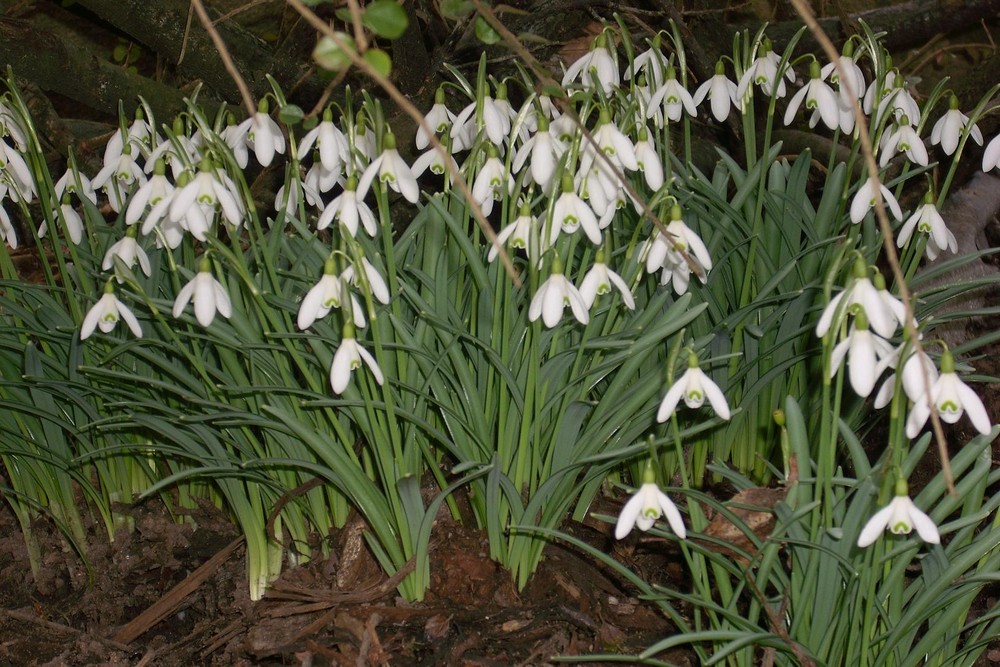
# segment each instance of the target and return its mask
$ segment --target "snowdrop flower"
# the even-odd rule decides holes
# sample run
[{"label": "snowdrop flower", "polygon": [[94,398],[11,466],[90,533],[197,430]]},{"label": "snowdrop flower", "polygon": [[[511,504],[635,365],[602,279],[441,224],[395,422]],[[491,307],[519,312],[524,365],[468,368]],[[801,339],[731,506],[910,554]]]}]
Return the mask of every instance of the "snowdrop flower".
[{"label": "snowdrop flower", "polygon": [[[503,146],[508,139],[511,131],[511,121],[514,116],[513,110],[506,98],[506,87],[502,84],[498,88],[496,100],[488,92],[483,96],[481,107],[478,101],[474,100],[461,111],[455,119],[450,132],[453,150],[457,152],[471,148],[480,128],[480,119],[476,114],[481,113],[481,126],[490,142],[497,147]],[[502,91],[503,99],[499,99]]]},{"label": "snowdrop flower", "polygon": [[[200,241],[206,241],[206,235],[215,219],[216,205],[220,208],[225,219],[238,228],[242,223],[243,210],[234,185],[231,181],[223,180],[221,170],[213,168],[211,160],[206,157],[201,161],[198,174],[186,185],[181,186],[179,180],[177,189],[169,203],[169,214],[171,219],[179,222]],[[161,202],[151,211],[147,221],[153,217],[156,209],[165,205]]]},{"label": "snowdrop flower", "polygon": [[344,325],[341,343],[334,355],[330,372],[330,380],[333,391],[338,395],[343,393],[349,384],[352,372],[360,368],[363,361],[369,368],[374,378],[379,385],[384,384],[384,376],[377,362],[371,354],[356,341],[354,325],[349,322]]},{"label": "snowdrop flower", "polygon": [[589,315],[587,306],[576,287],[568,281],[563,273],[563,267],[562,262],[558,255],[554,255],[550,269],[550,275],[537,290],[529,306],[529,321],[534,322],[541,317],[546,327],[551,328],[557,325],[561,319],[565,306],[569,305],[575,317],[581,323],[586,325],[589,321]]},{"label": "snowdrop flower", "polygon": [[870,331],[868,319],[863,309],[856,314],[848,336],[836,346],[832,352],[828,377],[833,378],[839,370],[846,356],[849,372],[849,381],[856,394],[862,397],[867,397],[873,389],[878,378],[878,372],[885,367],[879,365],[879,361],[892,356],[894,352],[893,348],[886,340]]},{"label": "snowdrop flower", "polygon": [[84,197],[96,205],[97,201],[97,196],[90,179],[76,169],[75,162],[71,161],[71,164],[54,185],[54,193],[57,198],[61,200],[64,194],[68,193],[72,194],[76,194],[82,199]]},{"label": "snowdrop flower", "polygon": [[491,144],[488,148],[488,157],[477,175],[472,187],[473,198],[479,203],[484,216],[488,216],[493,211],[494,201],[501,200],[512,192],[514,185],[513,177],[507,172],[504,163],[499,159],[497,147]]},{"label": "snowdrop flower", "polygon": [[840,125],[840,107],[838,99],[832,88],[823,79],[818,61],[813,60],[810,65],[810,80],[790,99],[784,118],[784,124],[789,125],[803,102],[805,103],[805,108],[817,111],[826,126],[832,130],[837,129]]},{"label": "snowdrop flower", "polygon": [[993,138],[987,146],[983,154],[982,169],[984,172],[988,172],[1000,166],[1000,135]]},{"label": "snowdrop flower", "polygon": [[679,82],[676,77],[676,71],[674,67],[668,66],[666,72],[666,79],[662,85],[654,91],[649,101],[649,108],[647,112],[647,117],[651,117],[655,109],[662,108],[666,117],[670,120],[676,122],[680,120],[682,111],[686,111],[689,116],[696,117],[697,111],[695,103],[691,95]]},{"label": "snowdrop flower", "polygon": [[618,519],[615,530],[615,538],[620,540],[627,536],[635,526],[644,531],[648,531],[661,516],[665,516],[671,528],[680,539],[686,538],[686,530],[680,512],[667,495],[663,493],[655,482],[655,476],[650,461],[644,472],[642,485],[623,507]]},{"label": "snowdrop flower", "polygon": [[874,192],[876,183],[881,194],[883,202],[896,220],[903,220],[902,211],[896,199],[888,189],[874,177],[869,177],[859,189],[852,200],[850,208],[850,220],[856,224],[862,221],[875,202]]},{"label": "snowdrop flower", "polygon": [[636,162],[638,169],[643,175],[647,185],[654,192],[659,190],[664,185],[664,167],[646,127],[642,126],[635,147]]},{"label": "snowdrop flower", "polygon": [[126,210],[125,221],[127,225],[134,225],[146,211],[162,201],[172,197],[175,189],[165,176],[166,165],[162,158],[157,158],[152,176],[138,188],[132,197]]},{"label": "snowdrop flower", "polygon": [[343,133],[333,121],[332,109],[326,108],[323,114],[322,121],[304,136],[298,148],[299,155],[306,155],[315,144],[318,149],[320,161],[326,171],[339,175],[343,168],[344,163],[348,161],[349,147],[347,139]]},{"label": "snowdrop flower", "polygon": [[819,318],[816,328],[816,336],[822,338],[832,329],[837,330],[849,315],[853,316],[863,311],[866,315],[871,326],[881,337],[890,338],[895,332],[897,323],[892,312],[887,310],[878,290],[868,276],[868,267],[863,257],[857,256],[853,265],[851,277],[846,288],[831,299]]},{"label": "snowdrop flower", "polygon": [[141,326],[132,311],[115,296],[114,290],[111,280],[105,286],[104,294],[87,313],[82,323],[80,333],[80,339],[85,340],[94,333],[95,329],[99,328],[104,333],[108,333],[113,330],[120,319],[124,320],[134,335],[141,338],[142,334]]},{"label": "snowdrop flower", "polygon": [[132,145],[125,144],[121,155],[116,162],[104,166],[97,174],[92,181],[92,187],[97,188],[102,188],[108,196],[110,205],[115,212],[120,212],[125,197],[135,183],[142,184],[146,182],[146,177],[142,169],[137,165],[132,156]]},{"label": "snowdrop flower", "polygon": [[605,259],[605,252],[603,246],[597,252],[594,264],[584,277],[580,287],[580,294],[589,310],[594,304],[598,296],[611,293],[613,285],[621,293],[622,301],[629,310],[633,310],[635,306],[634,298],[628,286],[619,274],[608,268]]},{"label": "snowdrop flower", "polygon": [[554,245],[560,232],[571,234],[575,233],[578,229],[582,229],[590,241],[596,245],[601,243],[601,233],[597,218],[591,207],[576,193],[572,177],[566,172],[562,179],[562,193],[556,201],[552,209],[552,218],[548,227],[547,245]]},{"label": "snowdrop flower", "polygon": [[898,119],[904,116],[918,120],[921,116],[919,106],[906,87],[903,79],[897,76],[893,80],[893,85],[879,103],[875,115],[876,119],[882,119],[887,111],[893,118]]},{"label": "snowdrop flower", "polygon": [[884,76],[881,80],[877,80],[870,86],[866,90],[862,104],[862,108],[865,113],[870,115],[875,108],[876,102],[880,102],[887,92],[894,88],[898,73],[892,66],[892,57],[885,53]]},{"label": "snowdrop flower", "polygon": [[531,214],[530,204],[522,201],[516,218],[498,233],[496,243],[491,245],[487,256],[488,262],[493,262],[499,254],[499,247],[508,244],[512,248],[525,250],[529,260],[537,257],[540,261],[539,252],[539,234],[537,218]]},{"label": "snowdrop flower", "polygon": [[705,99],[709,100],[713,116],[719,122],[723,122],[728,118],[732,106],[739,106],[739,101],[737,85],[726,77],[724,60],[719,59],[715,67],[715,75],[700,85],[693,95],[693,101],[696,106],[701,104]]},{"label": "snowdrop flower", "polygon": [[573,63],[565,72],[562,81],[564,87],[578,79],[586,89],[600,88],[605,96],[610,96],[620,83],[620,72],[616,59],[609,50],[607,33],[602,33],[596,38],[593,48],[586,54]]},{"label": "snowdrop flower", "polygon": [[2,102],[0,102],[0,136],[10,136],[19,148],[23,149],[27,147],[26,134],[19,119],[15,114],[12,109]]},{"label": "snowdrop flower", "polygon": [[[82,241],[84,230],[83,220],[80,215],[70,203],[68,195],[64,195],[62,202],[58,210],[53,212],[53,216],[62,219],[65,224],[66,232],[71,242],[75,245],[79,245]],[[43,220],[38,229],[38,236],[41,238],[46,236],[47,232],[47,222]]]},{"label": "snowdrop flower", "polygon": [[173,317],[178,318],[192,300],[197,321],[204,327],[209,327],[217,313],[229,319],[232,315],[232,304],[229,296],[220,282],[212,276],[210,259],[206,256],[201,259],[198,273],[181,289],[176,298],[172,311]]},{"label": "snowdrop flower", "polygon": [[360,167],[376,159],[378,153],[375,133],[369,130],[365,116],[362,112],[358,112],[355,124],[349,129],[348,138],[348,144],[354,148],[349,154],[353,166]]},{"label": "snowdrop flower", "polygon": [[882,137],[881,147],[883,151],[878,165],[884,168],[897,153],[903,152],[910,162],[924,166],[928,165],[928,155],[925,147],[917,132],[909,123],[909,117],[905,114],[900,117],[899,121],[891,132],[885,132]]},{"label": "snowdrop flower", "polygon": [[285,138],[279,126],[268,114],[268,102],[266,98],[260,101],[258,105],[258,112],[238,125],[234,132],[235,136],[234,140],[237,144],[242,143],[253,150],[259,164],[264,167],[269,166],[274,158],[275,154],[284,154],[286,147]]},{"label": "snowdrop flower", "polygon": [[925,196],[923,204],[915,210],[900,229],[896,245],[901,248],[906,245],[915,230],[928,236],[926,251],[928,258],[933,261],[943,250],[949,250],[953,253],[957,253],[957,240],[953,233],[949,230],[935,204],[935,200],[932,192],[928,192]]},{"label": "snowdrop flower", "polygon": [[325,261],[323,276],[307,293],[301,302],[297,318],[297,325],[300,330],[306,330],[318,319],[325,317],[331,309],[340,307],[344,296],[344,292],[340,278],[337,274],[335,260],[331,257]]},{"label": "snowdrop flower", "polygon": [[853,106],[849,91],[855,99],[860,100],[865,96],[867,85],[864,76],[854,57],[854,42],[849,40],[844,45],[843,54],[834,62],[830,62],[821,69],[821,77],[838,86],[838,92],[842,107],[852,110]]},{"label": "snowdrop flower", "polygon": [[381,275],[371,262],[362,254],[362,273],[364,277],[363,281],[359,280],[354,264],[349,265],[341,274],[341,278],[345,283],[349,283],[368,291],[380,302],[384,304],[388,304],[390,300],[390,296],[388,288],[385,281]]},{"label": "snowdrop flower", "polygon": [[[147,255],[135,238],[136,227],[128,227],[124,237],[110,246],[104,256],[102,263],[102,270],[109,271],[115,267],[114,257],[118,257],[130,270],[138,262],[140,268],[146,276],[151,276],[151,266]],[[119,275],[117,279],[119,283],[124,282],[124,277]]]},{"label": "snowdrop flower", "polygon": [[931,387],[929,397],[926,392],[922,392],[920,398],[915,401],[906,423],[906,436],[912,438],[917,436],[929,417],[932,403],[936,408],[942,421],[951,424],[956,423],[967,412],[972,424],[980,434],[988,434],[991,429],[990,418],[979,396],[959,378],[955,371],[954,356],[946,349],[940,360],[940,375]]},{"label": "snowdrop flower", "polygon": [[378,229],[378,224],[374,214],[366,203],[357,197],[357,178],[353,176],[347,180],[344,191],[328,204],[327,204],[317,222],[317,229],[322,230],[327,227],[336,219],[352,237],[356,235],[359,221],[370,237],[376,236]]},{"label": "snowdrop flower", "polygon": [[655,87],[659,87],[663,83],[666,69],[666,61],[661,50],[661,38],[658,32],[650,44],[650,48],[635,57],[634,61],[625,69],[624,79],[629,80],[643,76]]},{"label": "snowdrop flower", "polygon": [[11,197],[15,202],[20,201],[30,203],[36,193],[34,180],[24,159],[19,152],[4,141],[0,139],[0,177],[9,184]]},{"label": "snowdrop flower", "polygon": [[712,380],[700,369],[698,359],[694,352],[690,352],[688,359],[688,368],[682,376],[670,387],[662,400],[657,413],[657,422],[661,423],[667,421],[674,413],[682,397],[688,408],[695,409],[699,408],[703,405],[706,397],[718,417],[724,420],[729,420],[731,415],[730,409],[724,395],[716,383]]},{"label": "snowdrop flower", "polygon": [[[895,358],[905,350],[910,350],[900,374],[900,383],[906,396],[913,402],[917,401],[926,391],[927,386],[933,386],[938,377],[938,372],[932,360],[922,349],[918,351],[906,341],[894,352]],[[895,393],[896,373],[892,373],[886,378],[875,398],[874,407],[880,409],[888,405]],[[879,363],[884,367],[895,367],[897,359],[893,358],[888,358]],[[879,375],[884,368],[876,371]]]},{"label": "snowdrop flower", "polygon": [[18,243],[16,232],[12,224],[9,216],[5,209],[0,204],[0,238],[8,244],[11,249],[17,249]]},{"label": "snowdrop flower", "polygon": [[[135,111],[134,118],[127,131],[127,142],[139,150],[140,154],[148,155],[154,144],[159,144],[161,140],[144,116],[143,109],[140,105]],[[126,142],[121,131],[113,133],[106,146],[104,157],[104,165],[116,163],[122,154]]]},{"label": "snowdrop flower", "polygon": [[758,55],[741,77],[737,87],[737,99],[743,103],[751,89],[751,84],[758,86],[766,96],[785,97],[786,91],[785,79],[793,83],[797,80],[794,70],[786,65],[784,70],[779,73],[779,67],[781,63],[781,57],[772,50],[772,41],[765,36],[758,47]]},{"label": "snowdrop flower", "polygon": [[537,129],[533,135],[521,145],[515,154],[512,163],[512,169],[516,172],[520,172],[525,163],[529,161],[530,169],[530,175],[533,181],[541,187],[544,192],[550,192],[552,186],[559,161],[566,150],[566,145],[550,131],[550,124],[548,119],[539,115]]},{"label": "snowdrop flower", "polygon": [[[426,125],[430,128],[432,135],[441,135],[454,123],[456,116],[445,106],[446,96],[444,87],[439,87],[435,94],[435,102],[424,118]],[[421,123],[416,132],[415,143],[418,150],[424,150],[430,143],[430,136]]]},{"label": "snowdrop flower", "polygon": [[932,129],[931,138],[931,145],[940,144],[942,150],[948,155],[954,154],[957,149],[962,135],[968,128],[968,133],[979,145],[983,145],[984,139],[981,131],[977,124],[970,124],[970,119],[960,111],[957,97],[951,95],[949,102],[949,110],[937,121]]},{"label": "snowdrop flower", "polygon": [[699,236],[684,223],[680,206],[673,206],[671,212],[672,221],[666,226],[667,235],[657,230],[656,236],[648,245],[645,255],[647,272],[651,273],[662,269],[661,284],[672,282],[675,292],[679,295],[686,293],[693,265],[696,274],[703,283],[707,282],[707,273],[712,267],[712,260],[706,246]]},{"label": "snowdrop flower", "polygon": [[369,187],[377,175],[379,181],[399,193],[410,203],[416,203],[419,199],[419,189],[415,178],[410,167],[405,163],[397,151],[395,137],[391,132],[387,132],[383,139],[383,151],[377,158],[370,163],[361,176],[358,187],[358,196],[363,199],[367,193]]},{"label": "snowdrop flower", "polygon": [[908,486],[905,480],[899,478],[895,486],[895,497],[888,505],[877,512],[864,526],[859,536],[857,544],[861,549],[874,543],[882,532],[887,530],[896,535],[910,534],[915,527],[921,539],[930,544],[940,544],[939,532],[932,519],[918,508],[908,496]]},{"label": "snowdrop flower", "polygon": [[[638,166],[633,144],[624,134],[612,120],[610,112],[607,108],[602,108],[599,119],[597,129],[591,134],[598,149],[610,158],[611,162],[618,168],[633,171],[637,170]],[[585,172],[594,163],[600,164],[604,161],[595,154],[594,145],[587,141],[584,151],[584,158],[581,158],[581,167]]]}]

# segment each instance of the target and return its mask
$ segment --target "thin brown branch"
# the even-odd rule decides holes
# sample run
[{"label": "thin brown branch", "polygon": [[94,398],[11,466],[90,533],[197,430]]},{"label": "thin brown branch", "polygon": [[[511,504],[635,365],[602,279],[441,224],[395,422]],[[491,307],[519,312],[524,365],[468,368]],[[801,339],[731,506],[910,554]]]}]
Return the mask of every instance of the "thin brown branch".
[{"label": "thin brown branch", "polygon": [[206,31],[210,37],[223,62],[226,70],[230,75],[238,88],[250,118],[257,112],[257,106],[244,79],[235,64],[224,41],[206,11],[202,0],[191,0],[192,5]]},{"label": "thin brown branch", "polygon": [[[879,170],[875,158],[867,121],[862,111],[857,97],[851,89],[850,78],[840,64],[840,53],[817,21],[810,7],[805,0],[791,0],[793,5],[831,62],[835,63],[840,80],[847,89],[847,97],[851,99],[868,178],[873,179],[880,185]],[[913,298],[905,279],[893,239],[893,233],[887,215],[880,187],[874,187],[874,208],[879,227],[883,237],[883,247],[905,309],[904,329],[914,348],[914,353],[920,355],[923,351],[914,321]],[[923,363],[920,366],[925,395],[921,400],[930,401],[930,417],[945,480],[950,494],[957,497],[947,446],[938,411],[931,397],[931,380]]]}]

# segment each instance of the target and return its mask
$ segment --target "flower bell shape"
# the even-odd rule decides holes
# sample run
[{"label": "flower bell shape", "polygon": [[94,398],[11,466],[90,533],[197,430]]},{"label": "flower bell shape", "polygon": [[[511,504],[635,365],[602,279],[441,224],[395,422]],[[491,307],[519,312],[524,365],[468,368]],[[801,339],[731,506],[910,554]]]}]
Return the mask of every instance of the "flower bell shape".
[{"label": "flower bell shape", "polygon": [[539,115],[537,121],[537,129],[533,135],[521,145],[515,154],[512,164],[512,169],[519,174],[525,163],[529,164],[529,172],[533,181],[541,187],[543,191],[550,192],[554,179],[559,161],[568,146],[551,132],[549,120],[543,115]]},{"label": "flower bell shape", "polygon": [[638,169],[643,175],[647,186],[654,192],[658,191],[663,185],[665,181],[663,164],[646,127],[642,126],[639,132],[638,139],[635,146],[635,153]]},{"label": "flower bell shape", "polygon": [[924,201],[906,221],[900,229],[896,245],[901,248],[905,246],[915,231],[927,236],[927,243],[925,249],[928,258],[933,261],[943,250],[949,250],[953,253],[958,253],[957,240],[954,234],[949,230],[936,206],[933,192],[928,191],[925,196]]},{"label": "flower bell shape", "polygon": [[907,535],[916,527],[918,534],[927,544],[940,544],[940,534],[932,519],[915,505],[908,495],[908,486],[905,480],[899,478],[895,486],[895,497],[887,506],[876,512],[863,528],[856,543],[861,549],[874,543],[885,529],[896,535]]},{"label": "flower bell shape", "polygon": [[724,420],[730,420],[731,412],[724,395],[716,383],[712,380],[700,369],[697,356],[691,351],[688,360],[688,368],[685,372],[669,389],[662,400],[657,413],[657,421],[661,423],[667,421],[674,413],[682,397],[688,408],[696,409],[702,406],[706,398],[717,415]]},{"label": "flower bell shape", "polygon": [[988,172],[1000,166],[1000,134],[991,140],[984,151],[982,162],[982,171]]},{"label": "flower bell shape", "polygon": [[884,168],[896,154],[903,153],[910,162],[923,166],[927,166],[928,162],[927,150],[917,132],[909,123],[909,116],[903,114],[892,131],[884,133],[881,144],[882,152],[879,162],[880,167]]},{"label": "flower bell shape", "polygon": [[724,60],[720,59],[716,62],[715,75],[700,85],[693,96],[693,101],[696,106],[701,104],[705,99],[709,100],[713,117],[720,123],[727,119],[733,106],[739,107],[739,101],[737,85],[726,77]]},{"label": "flower bell shape", "polygon": [[930,414],[931,404],[935,406],[942,421],[951,424],[956,423],[966,412],[972,424],[978,432],[984,435],[990,433],[992,426],[989,416],[980,397],[956,375],[954,358],[950,351],[945,350],[941,358],[940,364],[941,374],[931,386],[929,398],[925,391],[915,402],[906,421],[906,437],[914,438],[919,434]]},{"label": "flower bell shape", "polygon": [[836,374],[845,358],[849,369],[849,380],[852,387],[859,396],[866,397],[871,393],[878,378],[878,371],[883,368],[878,362],[893,355],[894,351],[892,347],[886,340],[870,331],[867,317],[863,309],[856,314],[848,336],[835,347],[831,355],[830,368],[828,377],[832,378]]},{"label": "flower bell shape", "polygon": [[384,384],[384,376],[377,362],[371,354],[356,341],[354,325],[349,322],[344,325],[341,343],[334,355],[330,372],[330,380],[333,391],[338,395],[344,393],[350,382],[351,374],[362,366],[362,361],[368,366],[374,378],[379,385]]},{"label": "flower bell shape", "polygon": [[232,304],[229,296],[220,282],[212,276],[210,259],[206,256],[201,259],[198,274],[180,290],[175,300],[172,313],[175,318],[179,317],[192,300],[196,319],[202,327],[209,327],[217,313],[228,319],[232,316]]},{"label": "flower bell shape", "polygon": [[[104,256],[102,263],[102,270],[107,271],[112,270],[115,266],[114,258],[118,257],[130,270],[138,262],[141,270],[147,276],[151,276],[151,265],[146,253],[136,240],[136,228],[132,226],[127,228],[126,236],[110,246]],[[124,276],[117,276],[118,283],[124,282]]]},{"label": "flower bell shape", "polygon": [[[65,224],[65,228],[70,241],[75,245],[79,245],[83,238],[84,228],[83,221],[80,215],[70,203],[69,195],[64,195],[62,201],[58,210],[53,212],[53,217],[61,217]],[[48,231],[48,222],[43,220],[38,229],[37,233],[40,238],[45,237]]]},{"label": "flower bell shape", "polygon": [[635,306],[634,298],[628,286],[619,274],[608,268],[605,259],[605,252],[603,247],[598,250],[594,264],[584,277],[580,287],[580,293],[588,309],[592,307],[599,295],[611,293],[613,286],[621,293],[622,301],[629,310],[633,310]]},{"label": "flower bell shape", "polygon": [[781,98],[786,95],[785,77],[793,83],[797,80],[794,70],[786,65],[783,71],[779,72],[781,57],[772,50],[772,41],[765,36],[760,43],[757,57],[743,73],[737,87],[737,99],[743,103],[751,90],[751,85],[757,85],[765,95]]},{"label": "flower bell shape", "polygon": [[276,154],[284,154],[286,147],[285,138],[280,128],[268,113],[268,103],[266,98],[259,102],[257,112],[238,126],[237,132],[246,136],[246,145],[252,149],[260,165],[266,167],[270,165]]},{"label": "flower bell shape", "polygon": [[652,93],[647,111],[647,118],[651,118],[654,114],[656,109],[662,108],[665,116],[671,121],[676,122],[680,120],[684,111],[692,118],[697,116],[697,108],[692,96],[676,78],[676,71],[674,67],[668,66],[665,73],[666,78],[662,85]]},{"label": "flower bell shape", "polygon": [[538,221],[536,217],[532,215],[529,203],[524,202],[520,205],[517,217],[497,234],[496,244],[491,244],[487,257],[488,261],[492,263],[499,254],[499,246],[507,244],[512,248],[521,249],[525,251],[529,259],[537,258],[539,254],[539,236]]},{"label": "flower bell shape", "polygon": [[410,203],[416,203],[419,199],[419,188],[411,169],[403,160],[396,148],[395,136],[387,131],[383,139],[383,151],[378,157],[374,159],[364,171],[359,181],[357,193],[362,200],[366,195],[372,182],[377,176],[379,181],[399,193]]},{"label": "flower bell shape", "polygon": [[931,145],[940,145],[942,150],[948,155],[953,155],[957,149],[962,136],[967,131],[969,136],[981,146],[984,142],[984,138],[980,129],[977,124],[970,124],[970,119],[959,110],[959,103],[956,96],[951,95],[949,99],[949,109],[933,126],[931,136]]},{"label": "flower bell shape", "polygon": [[850,218],[853,224],[860,223],[865,217],[869,210],[873,208],[875,203],[874,192],[876,185],[888,210],[896,220],[903,220],[902,211],[896,199],[888,188],[873,177],[869,177],[859,189],[852,200],[850,208]]},{"label": "flower bell shape", "polygon": [[[932,360],[922,349],[918,351],[905,342],[895,352],[896,357],[905,349],[911,349],[902,368],[900,382],[905,395],[912,401],[916,402],[925,393],[928,386],[932,386],[938,380],[938,371]],[[874,407],[880,409],[888,405],[895,393],[896,374],[892,373],[886,378],[875,398]],[[884,367],[895,367],[897,363],[897,358],[888,358],[880,362]],[[878,372],[885,369],[881,368]]]},{"label": "flower bell shape", "polygon": [[578,79],[586,89],[599,88],[605,96],[610,96],[619,85],[621,80],[619,67],[608,46],[608,37],[606,33],[601,33],[595,40],[593,48],[586,54],[573,63],[566,71],[562,80],[562,85],[566,86]]},{"label": "flower bell shape", "polygon": [[661,516],[665,516],[671,528],[680,539],[686,538],[686,529],[681,515],[676,506],[655,482],[655,475],[649,463],[643,473],[643,483],[635,493],[623,507],[616,524],[615,536],[619,541],[625,537],[636,527],[643,531],[648,531]]},{"label": "flower bell shape", "polygon": [[430,135],[442,135],[454,123],[456,116],[446,107],[446,95],[444,87],[439,87],[436,92],[434,104],[424,117],[424,122],[428,129],[422,123],[416,130],[415,143],[417,150],[425,150],[430,144]]},{"label": "flower bell shape", "polygon": [[589,321],[589,310],[582,296],[575,286],[567,280],[563,272],[562,260],[555,254],[551,264],[550,275],[538,289],[533,297],[529,306],[529,321],[535,322],[540,316],[547,328],[553,328],[560,322],[565,307],[569,305],[575,317],[581,323],[586,325]]},{"label": "flower bell shape", "polygon": [[297,325],[300,330],[304,330],[310,327],[315,321],[324,317],[334,308],[340,307],[344,297],[344,291],[341,280],[337,273],[336,262],[332,256],[325,261],[323,276],[307,293],[301,302],[297,318]]},{"label": "flower bell shape", "polygon": [[347,267],[341,274],[342,280],[366,291],[370,291],[373,297],[382,304],[387,304],[391,301],[388,287],[383,277],[375,267],[362,252],[361,261],[362,270],[360,274],[364,279],[360,279],[353,263]]},{"label": "flower bell shape", "polygon": [[600,244],[602,240],[601,233],[597,218],[591,206],[576,193],[572,177],[568,173],[564,173],[562,180],[562,193],[555,202],[552,211],[552,219],[549,226],[547,239],[549,247],[554,245],[560,232],[571,235],[581,228],[590,241],[596,245]]},{"label": "flower bell shape", "polygon": [[17,249],[18,245],[18,240],[16,231],[6,210],[0,204],[0,239],[7,243],[11,249]]},{"label": "flower bell shape", "polygon": [[656,88],[665,80],[666,62],[661,49],[661,37],[658,32],[653,38],[650,44],[650,48],[635,57],[633,61],[625,70],[624,79],[629,80],[643,76]]},{"label": "flower bell shape", "polygon": [[839,99],[833,90],[823,79],[818,61],[812,60],[810,67],[810,80],[790,99],[784,118],[785,125],[789,125],[803,102],[806,109],[817,111],[826,126],[832,130],[837,129],[841,123]]},{"label": "flower bell shape", "polygon": [[838,86],[838,92],[842,107],[852,110],[852,96],[859,101],[865,96],[867,85],[864,75],[854,57],[854,41],[848,40],[844,46],[843,54],[834,62],[830,62],[821,69],[821,76],[825,79]]},{"label": "flower bell shape", "polygon": [[378,223],[374,214],[365,202],[359,199],[356,191],[359,179],[352,175],[347,181],[343,192],[326,205],[317,222],[317,230],[323,230],[336,220],[352,237],[356,235],[359,222],[369,236],[376,237],[378,229]]},{"label": "flower bell shape", "polygon": [[507,171],[503,162],[499,158],[497,147],[489,143],[487,151],[488,158],[479,171],[472,186],[472,196],[479,204],[485,217],[492,212],[495,202],[510,194],[514,186],[514,179]]},{"label": "flower bell shape", "polygon": [[671,221],[666,227],[667,234],[657,231],[656,235],[650,243],[645,254],[646,270],[651,273],[662,269],[661,284],[672,283],[675,292],[679,295],[686,293],[689,284],[690,274],[694,271],[703,284],[707,281],[707,273],[713,266],[712,260],[707,248],[699,236],[685,224],[682,218],[682,210],[678,205],[671,208]]},{"label": "flower bell shape", "polygon": [[315,144],[318,148],[320,162],[327,171],[339,175],[343,169],[343,165],[348,162],[349,145],[346,137],[333,121],[332,110],[328,107],[324,112],[321,122],[304,136],[298,148],[299,155],[307,155]]},{"label": "flower bell shape", "polygon": [[112,282],[108,281],[105,286],[104,294],[88,312],[83,321],[80,332],[80,339],[85,340],[94,333],[95,329],[99,328],[104,333],[108,333],[114,329],[120,319],[124,320],[134,335],[141,338],[142,334],[141,326],[132,311],[119,300],[115,295]]}]

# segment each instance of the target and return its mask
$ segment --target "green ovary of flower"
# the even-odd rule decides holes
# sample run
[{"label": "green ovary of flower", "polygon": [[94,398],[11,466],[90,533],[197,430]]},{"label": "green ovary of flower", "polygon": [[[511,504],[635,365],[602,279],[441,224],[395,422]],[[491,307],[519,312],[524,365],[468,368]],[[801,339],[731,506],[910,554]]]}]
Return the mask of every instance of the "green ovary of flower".
[{"label": "green ovary of flower", "polygon": [[214,205],[216,202],[215,198],[209,194],[202,194],[197,197],[197,202],[208,205]]},{"label": "green ovary of flower", "polygon": [[904,521],[898,521],[890,526],[890,531],[894,534],[900,535],[903,534],[908,534],[911,530],[911,525]]}]

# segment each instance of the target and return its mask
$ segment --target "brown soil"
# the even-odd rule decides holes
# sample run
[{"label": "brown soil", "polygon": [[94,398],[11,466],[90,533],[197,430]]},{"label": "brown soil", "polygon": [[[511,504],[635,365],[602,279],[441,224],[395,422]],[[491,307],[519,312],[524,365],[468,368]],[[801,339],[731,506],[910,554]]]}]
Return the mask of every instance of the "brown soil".
[{"label": "brown soil", "polygon": [[[285,572],[261,603],[249,601],[242,548],[232,548],[237,537],[227,518],[213,508],[201,508],[180,524],[156,503],[127,510],[134,520],[134,531],[121,531],[112,544],[96,532],[87,546],[89,569],[55,532],[42,525],[44,566],[38,581],[32,581],[20,529],[8,507],[0,513],[0,666],[34,666],[349,665],[546,665],[551,658],[611,651],[636,654],[672,631],[670,625],[651,604],[636,599],[632,590],[585,555],[554,544],[526,590],[518,593],[509,575],[487,557],[485,535],[442,517],[432,543],[432,583],[425,602],[410,604],[402,600],[368,556],[353,564],[335,558],[315,561]],[[618,553],[650,580],[676,583],[681,571],[671,546],[658,543]],[[612,548],[609,525],[573,525],[570,532],[602,548]],[[170,592],[216,554],[221,554],[203,582],[188,594]],[[152,625],[139,615],[162,599],[175,600],[166,617]],[[677,665],[694,664],[685,652],[659,656]],[[343,581],[348,566],[351,582]]]}]

